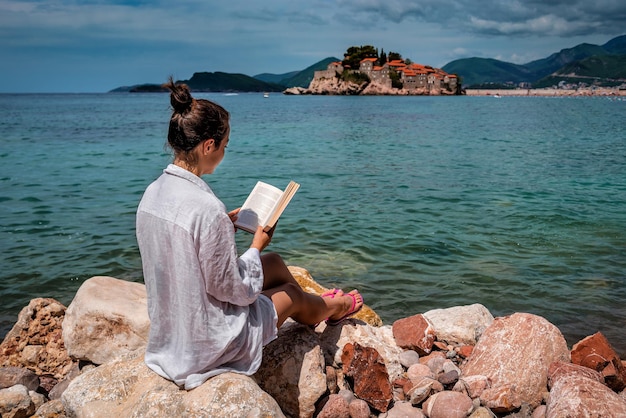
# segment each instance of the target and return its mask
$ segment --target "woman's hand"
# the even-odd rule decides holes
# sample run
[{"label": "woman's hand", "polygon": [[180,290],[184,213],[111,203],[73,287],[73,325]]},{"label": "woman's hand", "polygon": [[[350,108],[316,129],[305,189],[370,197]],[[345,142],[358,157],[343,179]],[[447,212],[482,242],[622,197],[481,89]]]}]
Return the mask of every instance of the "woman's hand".
[{"label": "woman's hand", "polygon": [[238,217],[238,213],[239,213],[241,208],[236,208],[238,209],[233,210],[228,213],[228,215],[231,221],[234,224]]},{"label": "woman's hand", "polygon": [[238,213],[239,213],[241,208],[238,208],[227,213],[233,225],[235,231],[235,233],[237,229],[234,225],[238,217]]},{"label": "woman's hand", "polygon": [[266,232],[263,227],[259,226],[256,231],[250,247],[258,249],[261,253],[270,243],[275,229],[275,225],[273,228]]}]

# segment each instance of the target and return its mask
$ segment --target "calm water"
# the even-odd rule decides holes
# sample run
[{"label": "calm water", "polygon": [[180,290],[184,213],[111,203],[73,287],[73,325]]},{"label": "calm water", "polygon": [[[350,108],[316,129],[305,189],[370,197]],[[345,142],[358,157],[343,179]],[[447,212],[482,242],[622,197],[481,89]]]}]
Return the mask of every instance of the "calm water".
[{"label": "calm water", "polygon": [[[626,357],[626,152],[626,102],[600,98],[389,97],[273,96],[204,94],[224,106],[232,113],[232,134],[226,158],[215,174],[205,178],[230,209],[239,206],[258,178],[284,187],[291,178],[303,184],[281,221],[270,248],[283,254],[289,263],[305,267],[325,286],[358,287],[385,322],[432,309],[481,302],[496,316],[525,311],[543,316],[560,328],[570,343],[601,330],[622,356]],[[164,146],[169,109],[168,95],[93,94],[89,95],[0,95],[0,219],[2,268],[0,272],[0,337],[13,326],[19,311],[33,297],[52,297],[68,305],[81,282],[94,275],[108,275],[141,282],[141,266],[134,233],[134,213],[143,190],[171,159]],[[238,239],[243,248],[251,237],[240,231]]]}]

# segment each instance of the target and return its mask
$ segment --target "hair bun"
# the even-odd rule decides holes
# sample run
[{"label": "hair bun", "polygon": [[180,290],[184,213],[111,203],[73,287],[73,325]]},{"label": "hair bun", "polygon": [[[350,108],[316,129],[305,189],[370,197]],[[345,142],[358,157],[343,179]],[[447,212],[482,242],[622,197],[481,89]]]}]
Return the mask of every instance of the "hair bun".
[{"label": "hair bun", "polygon": [[170,97],[170,101],[171,105],[176,113],[184,114],[190,110],[193,102],[193,98],[190,91],[188,86],[185,84],[175,84],[172,77],[170,77],[168,82],[164,86],[171,91]]}]

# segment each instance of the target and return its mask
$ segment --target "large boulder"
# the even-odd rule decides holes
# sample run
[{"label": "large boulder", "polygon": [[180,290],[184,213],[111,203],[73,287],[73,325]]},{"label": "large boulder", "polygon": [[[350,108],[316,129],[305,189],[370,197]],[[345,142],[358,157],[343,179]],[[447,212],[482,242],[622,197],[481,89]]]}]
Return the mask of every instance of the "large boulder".
[{"label": "large boulder", "polygon": [[393,334],[391,326],[384,326],[376,327],[370,326],[359,321],[351,320],[344,322],[343,326],[327,327],[322,323],[315,331],[321,332],[320,341],[328,365],[338,366],[342,365],[342,355],[345,344],[358,342],[360,345],[374,348],[380,355],[386,364],[387,370],[391,380],[397,379],[403,372],[403,368],[399,358],[403,351],[396,343]]},{"label": "large boulder", "polygon": [[190,391],[181,390],[176,384],[159,376],[146,366],[142,356],[109,362],[87,372],[74,379],[61,397],[67,416],[78,418],[87,417],[91,418],[128,417],[156,418],[185,416],[194,417],[284,417],[283,413],[274,399],[259,388],[252,378],[234,373],[224,373],[210,379],[200,386]]},{"label": "large boulder", "polygon": [[554,361],[569,361],[569,353],[566,342],[558,328],[542,317],[525,313],[516,313],[509,316],[497,318],[484,332],[467,361],[461,368],[463,376],[479,375],[488,377],[491,381],[491,387],[482,392],[480,398],[482,403],[498,413],[509,412],[518,408],[524,403],[534,408],[540,404],[547,391],[547,379],[549,367]]},{"label": "large boulder", "polygon": [[277,401],[288,415],[295,417],[308,418],[313,416],[317,402],[327,390],[327,386],[324,357],[319,344],[319,335],[310,327],[299,324],[288,320],[279,331],[278,338],[267,345],[264,349],[261,367],[254,376],[259,385]]},{"label": "large boulder", "polygon": [[78,290],[73,300],[67,309],[63,323],[63,339],[69,355],[79,360],[85,360],[97,364],[103,364],[136,350],[143,350],[147,343],[150,323],[147,308],[147,298],[145,285],[105,276],[95,276],[85,281]]},{"label": "large boulder", "polygon": [[421,314],[417,314],[409,317],[398,319],[393,323],[392,328],[394,338],[398,346],[408,350],[413,350],[422,355],[426,355],[431,352],[436,338],[435,329],[425,316]]},{"label": "large boulder", "polygon": [[343,373],[352,379],[354,392],[357,397],[364,400],[373,408],[381,412],[387,412],[393,400],[393,395],[392,388],[387,370],[384,361],[379,354],[374,348],[361,346],[357,343],[353,344],[349,343],[344,346],[342,355]]},{"label": "large boulder", "polygon": [[595,379],[587,377],[581,374],[571,373],[558,378],[553,384],[547,402],[546,418],[577,417],[593,417],[616,418],[626,417],[626,400]]},{"label": "large boulder", "polygon": [[27,306],[22,309],[15,324],[5,337],[0,347],[0,366],[25,367],[40,376],[49,376],[57,380],[63,378],[72,368],[74,363],[66,351],[62,337],[62,324],[66,307],[56,300],[49,298],[37,298],[31,300]]},{"label": "large boulder", "polygon": [[423,315],[433,326],[438,341],[441,341],[449,344],[464,345],[475,345],[483,333],[493,322],[494,318],[487,308],[480,304],[472,304],[472,305],[452,307],[444,309],[436,309],[425,312]]},{"label": "large boulder", "polygon": [[597,333],[587,337],[577,343],[572,347],[571,354],[571,358],[573,363],[586,367],[601,373],[603,376],[607,385],[616,392],[622,391],[626,386],[626,368],[619,357],[606,338],[602,333],[598,332]]}]

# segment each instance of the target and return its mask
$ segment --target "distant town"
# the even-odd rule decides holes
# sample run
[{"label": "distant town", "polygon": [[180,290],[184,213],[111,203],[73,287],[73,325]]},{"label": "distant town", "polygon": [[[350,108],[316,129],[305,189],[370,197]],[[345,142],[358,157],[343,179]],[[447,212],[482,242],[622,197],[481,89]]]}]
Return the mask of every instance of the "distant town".
[{"label": "distant town", "polygon": [[397,59],[379,64],[379,58],[371,58],[361,59],[357,70],[345,65],[343,61],[338,61],[329,63],[326,70],[315,71],[313,82],[336,77],[342,77],[346,71],[352,75],[366,76],[370,83],[375,83],[386,89],[402,89],[411,94],[428,94],[428,92],[437,92],[446,91],[450,94],[457,94],[459,87],[457,75],[447,73],[441,69],[425,65],[410,62],[410,60]]}]

